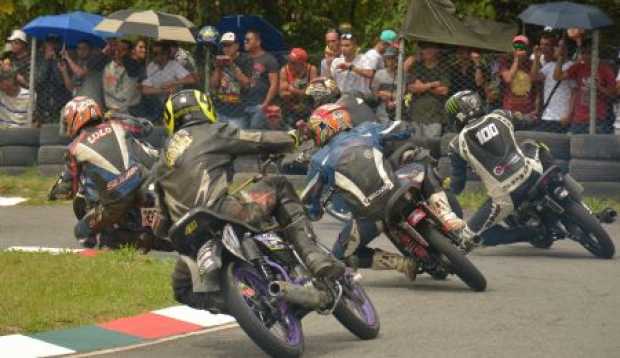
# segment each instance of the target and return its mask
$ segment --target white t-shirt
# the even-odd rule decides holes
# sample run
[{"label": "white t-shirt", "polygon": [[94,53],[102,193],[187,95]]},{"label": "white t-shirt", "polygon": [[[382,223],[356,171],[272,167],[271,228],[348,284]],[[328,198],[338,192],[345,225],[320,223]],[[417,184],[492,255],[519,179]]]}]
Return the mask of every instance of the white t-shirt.
[{"label": "white t-shirt", "polygon": [[[147,67],[147,77],[141,84],[151,87],[159,88],[170,81],[175,81],[184,78],[190,74],[178,61],[170,60],[162,69],[158,64],[151,62]],[[162,97],[166,97],[165,93]]]},{"label": "white t-shirt", "polygon": [[384,68],[384,61],[382,56],[376,49],[372,48],[364,54],[364,55],[366,62],[370,68],[376,71],[377,71]]},{"label": "white t-shirt", "polygon": [[[572,90],[575,86],[575,82],[571,80],[563,80],[558,87],[552,97],[542,116],[542,120],[551,121],[560,121],[560,119],[570,114],[570,99]],[[547,101],[551,93],[557,82],[553,77],[556,64],[555,60],[544,64],[540,71],[545,76],[544,85],[544,103]],[[562,66],[563,71],[565,71],[573,65],[573,61],[569,61]]]},{"label": "white t-shirt", "polygon": [[[333,60],[331,66],[331,71],[332,77],[335,81],[341,93],[349,93],[357,91],[363,94],[370,94],[370,80],[352,71],[338,69],[339,64],[346,63],[345,57],[340,57]],[[369,65],[367,64],[363,55],[357,55],[351,63],[356,67],[362,69],[371,69]]]},{"label": "white t-shirt", "polygon": [[28,89],[22,88],[20,86],[20,91],[16,97],[12,97],[6,94],[2,91],[0,91],[0,127],[24,127],[29,125],[27,116],[28,108],[30,101],[30,93]]}]

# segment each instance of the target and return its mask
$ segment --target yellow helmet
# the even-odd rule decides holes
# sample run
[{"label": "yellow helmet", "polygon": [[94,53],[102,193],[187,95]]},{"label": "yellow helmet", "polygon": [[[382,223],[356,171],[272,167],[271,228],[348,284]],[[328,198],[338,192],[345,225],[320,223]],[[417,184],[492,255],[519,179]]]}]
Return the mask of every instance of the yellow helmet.
[{"label": "yellow helmet", "polygon": [[217,123],[217,116],[211,98],[199,90],[194,90],[189,89],[182,90],[169,96],[164,106],[163,121],[167,135],[170,136],[180,128],[206,120],[212,123]]}]

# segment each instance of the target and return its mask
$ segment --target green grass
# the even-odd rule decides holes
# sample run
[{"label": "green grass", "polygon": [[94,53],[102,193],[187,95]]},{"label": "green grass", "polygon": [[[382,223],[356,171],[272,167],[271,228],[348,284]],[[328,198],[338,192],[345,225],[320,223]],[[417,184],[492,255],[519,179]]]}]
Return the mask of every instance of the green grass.
[{"label": "green grass", "polygon": [[[485,193],[478,191],[474,191],[470,192],[465,192],[459,195],[458,198],[459,202],[464,209],[475,210],[481,206],[482,204],[488,197]],[[610,207],[616,210],[616,211],[620,211],[620,201],[612,199],[604,199],[596,197],[585,197],[584,199],[586,203],[595,213],[600,211],[605,208]]]},{"label": "green grass", "polygon": [[66,253],[55,255],[44,253],[0,252],[0,335],[19,333],[29,333],[103,322],[118,318],[134,315],[174,304],[170,287],[170,275],[173,269],[174,261],[170,259],[159,259],[142,255],[133,249],[128,248],[112,252],[106,252],[94,257],[85,257],[74,254]]},{"label": "green grass", "polygon": [[48,177],[42,176],[37,172],[36,168],[32,168],[23,174],[19,175],[10,175],[0,174],[0,196],[18,196],[30,199],[21,205],[49,205],[66,203],[66,201],[48,201],[47,198],[49,191],[52,186],[57,179],[56,177]]}]

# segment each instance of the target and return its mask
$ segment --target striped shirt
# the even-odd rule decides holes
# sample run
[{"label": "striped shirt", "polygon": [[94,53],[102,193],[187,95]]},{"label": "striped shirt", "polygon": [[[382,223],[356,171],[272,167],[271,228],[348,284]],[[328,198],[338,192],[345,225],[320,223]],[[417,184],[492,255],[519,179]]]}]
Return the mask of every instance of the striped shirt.
[{"label": "striped shirt", "polygon": [[8,95],[2,91],[0,91],[0,127],[25,127],[29,125],[27,113],[30,102],[30,91],[20,87],[20,90],[17,96],[13,97]]}]

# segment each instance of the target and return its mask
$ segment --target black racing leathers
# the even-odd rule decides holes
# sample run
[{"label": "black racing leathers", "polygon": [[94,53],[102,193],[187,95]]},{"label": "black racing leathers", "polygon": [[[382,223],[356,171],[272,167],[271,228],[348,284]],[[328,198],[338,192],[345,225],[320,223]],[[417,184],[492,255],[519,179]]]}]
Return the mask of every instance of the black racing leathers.
[{"label": "black racing leathers", "polygon": [[[233,161],[237,155],[290,152],[294,149],[295,141],[287,132],[281,131],[242,130],[224,123],[215,123],[203,122],[198,124],[188,126],[179,130],[169,139],[153,172],[164,213],[171,222],[175,222],[189,210],[196,207],[208,207],[214,209],[232,198],[228,198],[227,190],[232,180],[232,169]],[[271,209],[275,204],[273,197],[254,198]],[[251,221],[259,220],[253,217]]]},{"label": "black racing leathers", "polygon": [[542,173],[542,164],[538,158],[530,158],[524,155],[517,143],[512,122],[518,120],[510,111],[495,111],[469,123],[450,144],[453,163],[467,162],[474,172],[478,174],[487,191],[490,198],[469,222],[469,226],[474,232],[479,233],[501,221],[513,211],[515,205],[520,203],[525,187],[529,185],[531,180]]}]

